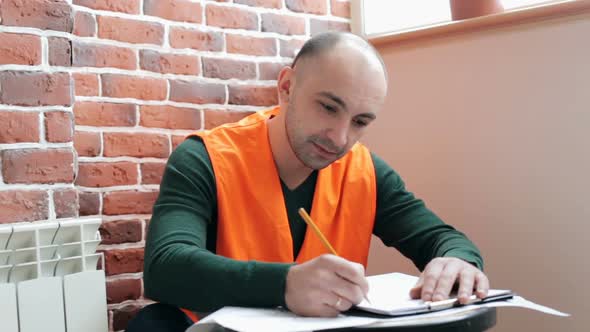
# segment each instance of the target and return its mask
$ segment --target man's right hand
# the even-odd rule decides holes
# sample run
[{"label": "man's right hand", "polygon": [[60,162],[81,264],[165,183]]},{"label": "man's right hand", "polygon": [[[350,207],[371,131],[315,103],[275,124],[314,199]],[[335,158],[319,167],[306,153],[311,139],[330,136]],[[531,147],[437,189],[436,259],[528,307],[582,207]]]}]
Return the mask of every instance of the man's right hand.
[{"label": "man's right hand", "polygon": [[285,302],[289,310],[301,316],[312,316],[331,317],[336,316],[342,311],[346,311],[354,304],[360,303],[368,292],[368,283],[364,273],[364,268],[361,264],[355,263],[334,255],[326,254],[304,263],[293,266],[289,269],[286,280]]}]

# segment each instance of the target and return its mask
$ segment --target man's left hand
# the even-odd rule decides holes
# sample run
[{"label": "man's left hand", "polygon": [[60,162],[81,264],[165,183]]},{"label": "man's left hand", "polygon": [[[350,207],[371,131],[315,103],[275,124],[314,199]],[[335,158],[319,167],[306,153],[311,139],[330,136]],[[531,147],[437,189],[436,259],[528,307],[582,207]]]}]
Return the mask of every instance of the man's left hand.
[{"label": "man's left hand", "polygon": [[478,298],[482,298],[486,297],[489,289],[489,281],[486,275],[480,270],[471,264],[458,258],[448,257],[440,257],[434,259],[427,264],[418,281],[415,286],[410,290],[410,297],[416,299],[420,298],[425,301],[439,301],[448,299],[451,292],[455,284],[458,283],[458,298],[460,303],[464,304],[468,303],[470,297],[474,292]]}]

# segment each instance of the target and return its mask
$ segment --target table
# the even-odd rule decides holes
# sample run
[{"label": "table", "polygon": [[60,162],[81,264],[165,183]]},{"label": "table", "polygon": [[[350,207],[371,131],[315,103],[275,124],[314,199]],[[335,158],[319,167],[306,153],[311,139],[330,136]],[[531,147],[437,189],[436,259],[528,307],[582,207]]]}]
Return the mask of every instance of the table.
[{"label": "table", "polygon": [[428,319],[419,319],[419,315],[415,316],[417,319],[411,322],[397,323],[386,323],[379,327],[363,328],[355,328],[323,330],[327,332],[383,332],[388,331],[395,332],[399,331],[408,332],[454,332],[458,331],[463,332],[480,332],[488,330],[496,324],[496,308],[482,307],[477,309],[444,317],[440,317]]}]

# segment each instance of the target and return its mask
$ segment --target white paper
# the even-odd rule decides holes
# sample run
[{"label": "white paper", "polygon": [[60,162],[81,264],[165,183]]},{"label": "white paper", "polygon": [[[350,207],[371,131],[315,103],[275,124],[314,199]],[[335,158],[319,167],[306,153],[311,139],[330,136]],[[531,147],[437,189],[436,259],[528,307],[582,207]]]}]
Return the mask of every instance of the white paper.
[{"label": "white paper", "polygon": [[264,309],[233,307],[225,307],[206,317],[185,331],[188,332],[205,332],[212,331],[217,324],[229,329],[242,332],[299,332],[366,325],[380,320],[375,318],[344,316],[344,314],[334,318],[300,317],[286,310],[276,309]]},{"label": "white paper", "polygon": [[505,301],[501,301],[493,302],[482,304],[483,306],[492,307],[520,307],[538,311],[548,314],[565,317],[571,316],[569,314],[565,313],[559,311],[545,306],[537,304],[527,300],[520,296],[514,296],[513,298]]},{"label": "white paper", "polygon": [[[406,324],[421,323],[431,320],[446,319],[460,315],[465,315],[473,310],[477,310],[483,307],[521,307],[559,316],[569,316],[569,315],[547,307],[530,302],[519,296],[515,296],[511,299],[485,303],[466,305],[453,308],[410,316],[380,318],[347,316],[343,315],[333,318],[300,317],[288,311],[280,309],[268,309],[229,307],[223,308],[206,317],[185,331],[188,332],[212,332],[217,330],[219,326],[241,332],[261,331],[286,332],[313,331],[327,329],[364,326],[369,327],[402,326]],[[426,304],[420,300],[412,300],[409,296],[409,292],[419,278],[399,273],[393,273],[368,277],[370,290],[368,296],[370,304],[363,301],[363,305],[384,310],[408,310],[424,308]],[[489,295],[508,292],[505,290],[490,290]]]}]

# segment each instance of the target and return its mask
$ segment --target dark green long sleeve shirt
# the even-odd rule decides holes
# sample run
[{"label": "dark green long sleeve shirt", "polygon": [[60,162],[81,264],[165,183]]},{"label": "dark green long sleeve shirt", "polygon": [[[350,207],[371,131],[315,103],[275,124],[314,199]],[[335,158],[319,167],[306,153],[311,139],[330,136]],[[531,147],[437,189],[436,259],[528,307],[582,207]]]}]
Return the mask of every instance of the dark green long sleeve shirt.
[{"label": "dark green long sleeve shirt", "polygon": [[[206,312],[215,310],[227,305],[259,307],[268,307],[284,305],[284,295],[287,271],[293,264],[232,260],[215,254],[217,226],[217,202],[215,178],[210,158],[201,139],[193,137],[181,143],[169,158],[161,183],[159,197],[155,203],[146,241],[144,268],[144,286],[146,296],[154,300],[193,310]],[[407,191],[400,176],[380,158],[371,154],[376,173],[377,191],[377,203],[376,218],[373,231],[387,246],[394,247],[411,260],[421,271],[432,258],[446,256],[457,257],[472,263],[481,269],[484,263],[477,248],[464,235],[442,221],[411,193]],[[297,208],[303,207],[310,212],[318,173],[314,171],[298,188],[291,190],[281,181],[293,241],[294,257],[299,252],[305,235],[306,225],[297,214]]]}]

